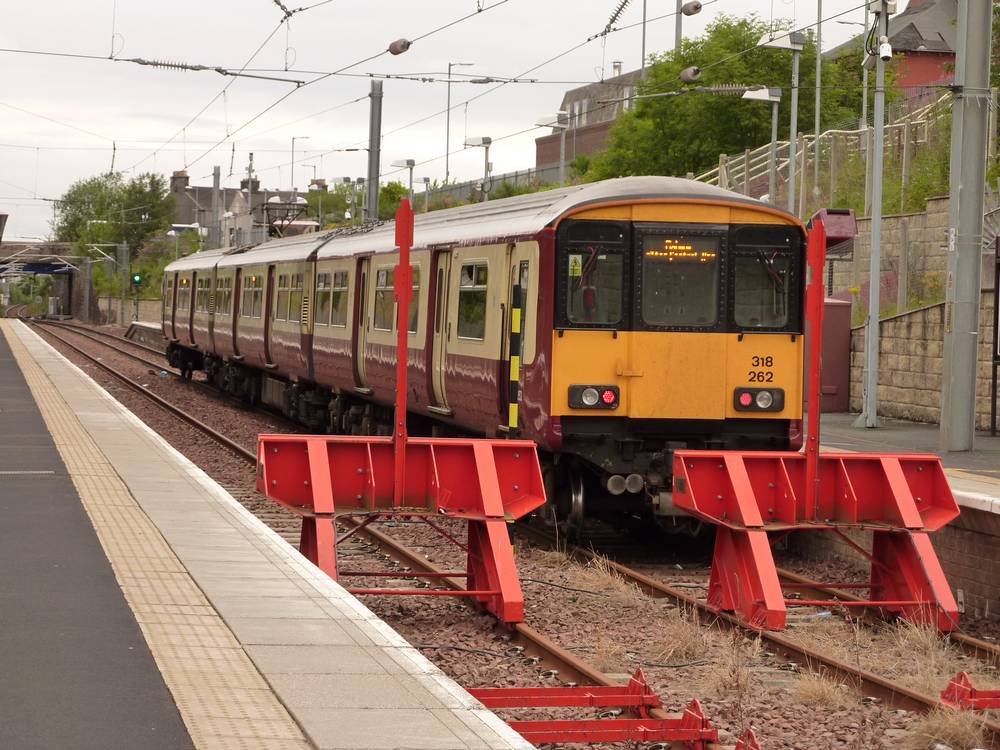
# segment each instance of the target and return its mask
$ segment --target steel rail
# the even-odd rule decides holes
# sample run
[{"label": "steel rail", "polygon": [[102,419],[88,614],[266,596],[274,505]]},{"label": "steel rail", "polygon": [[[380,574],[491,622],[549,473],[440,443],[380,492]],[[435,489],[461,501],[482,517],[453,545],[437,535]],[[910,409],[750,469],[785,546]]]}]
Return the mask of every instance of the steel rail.
[{"label": "steel rail", "polygon": [[37,321],[50,325],[68,329],[75,331],[84,332],[93,336],[98,336],[112,340],[119,343],[125,343],[163,357],[165,350],[154,347],[138,341],[134,341],[123,336],[106,332],[87,326],[65,321],[45,320],[43,321]]},{"label": "steel rail", "polygon": [[[540,665],[556,671],[565,681],[606,686],[620,686],[620,683],[587,663],[526,623],[518,623],[510,630],[514,639],[530,657],[537,658]],[[257,466],[257,455],[187,414],[179,408],[130,379],[50,330],[46,330],[47,334],[60,341],[134,390],[141,393],[168,412],[182,419],[224,446],[251,465]],[[362,523],[347,517],[340,517],[337,522],[353,530],[356,526],[358,535],[366,537],[399,562],[441,578],[445,584],[457,590],[465,589],[461,583],[442,575],[448,572],[427,560],[419,553],[387,535],[370,527],[360,528]],[[672,714],[661,709],[651,709],[650,716],[657,719],[670,719]],[[667,743],[673,750],[682,750],[685,746],[681,743]],[[710,743],[707,750],[722,750],[722,746]],[[399,577],[406,578],[406,572],[400,572]]]},{"label": "steel rail", "polygon": [[149,390],[137,382],[120,373],[112,367],[67,340],[62,336],[45,327],[45,333],[61,342],[135,391],[143,395],[166,411],[178,417],[228,449],[252,465],[256,466],[257,458],[256,453],[247,449],[204,423],[188,414],[184,410]]},{"label": "steel rail", "polygon": [[[707,626],[748,633],[760,638],[769,648],[801,666],[814,670],[819,666],[833,679],[855,685],[865,693],[885,701],[894,708],[927,712],[942,705],[937,697],[929,696],[874,673],[798,643],[781,633],[753,628],[734,615],[713,611],[705,602],[648,575],[608,559],[608,566],[653,598],[667,598],[696,614],[700,621]],[[1000,750],[1000,722],[983,718],[982,725],[986,733],[988,746]],[[523,524],[517,524],[518,531],[550,544],[552,539],[546,532]],[[570,547],[566,553],[588,561],[600,557],[599,553],[579,547]]]},{"label": "steel rail", "polygon": [[133,342],[125,338],[98,331],[82,326],[69,325],[46,320],[34,320],[34,324],[38,326],[64,329],[94,342],[113,349],[120,354],[148,366],[167,371],[172,376],[180,378],[179,374],[171,367],[163,362],[159,362],[151,360],[129,351],[118,349],[98,336],[133,345],[155,353],[162,357],[164,353],[153,348],[137,342]]}]

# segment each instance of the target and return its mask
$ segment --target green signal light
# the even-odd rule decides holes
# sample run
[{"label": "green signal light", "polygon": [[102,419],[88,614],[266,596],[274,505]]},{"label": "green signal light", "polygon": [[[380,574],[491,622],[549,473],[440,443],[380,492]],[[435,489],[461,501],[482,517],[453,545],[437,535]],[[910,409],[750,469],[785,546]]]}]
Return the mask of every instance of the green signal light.
[{"label": "green signal light", "polygon": [[142,279],[142,278],[141,274],[137,273],[136,273],[132,275],[132,283],[137,285],[141,283]]}]

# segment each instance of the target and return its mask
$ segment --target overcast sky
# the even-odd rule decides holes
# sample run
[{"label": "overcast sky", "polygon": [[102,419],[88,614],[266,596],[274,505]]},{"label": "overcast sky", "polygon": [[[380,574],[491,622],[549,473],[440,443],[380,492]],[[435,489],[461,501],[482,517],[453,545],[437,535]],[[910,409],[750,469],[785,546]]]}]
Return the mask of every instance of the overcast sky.
[{"label": "overcast sky", "polygon": [[[368,78],[336,75],[294,91],[294,84],[145,67],[106,59],[78,59],[0,52],[0,211],[11,215],[4,238],[48,236],[52,205],[34,198],[58,198],[73,181],[109,170],[113,157],[116,170],[170,172],[187,167],[193,184],[210,184],[213,165],[221,165],[225,185],[238,185],[251,150],[264,188],[291,187],[291,137],[309,137],[296,143],[295,185],[304,190],[314,171],[330,180],[366,174],[365,152],[323,153],[367,144]],[[246,70],[269,69],[258,74],[309,81],[322,72],[414,74],[442,78],[448,62],[475,62],[455,73],[515,77],[602,31],[619,0],[422,0],[335,0],[296,14],[279,28],[283,13],[272,0],[90,0],[0,0],[0,48],[147,59],[239,69],[277,27]],[[638,26],[598,39],[526,75],[541,82],[509,84],[491,92],[492,85],[452,84],[453,106],[479,94],[479,99],[452,110],[451,150],[460,149],[465,135],[498,138],[526,129],[558,108],[565,89],[611,75],[612,61],[623,60],[625,71],[639,67],[641,34]],[[388,173],[393,159],[417,159],[416,177],[444,178],[446,84],[442,82],[387,80],[384,84],[382,171]],[[781,0],[714,0],[697,16],[685,19],[685,35],[696,36],[720,13],[793,19],[798,27],[816,22],[816,6]],[[547,131],[537,130],[496,142],[490,152],[496,173],[534,166],[534,138]],[[404,55],[370,58],[399,37],[415,38],[475,11],[479,5],[491,9],[418,41]],[[482,150],[470,149],[451,157],[452,180],[472,179],[482,173]],[[647,49],[652,52],[669,49],[674,38],[672,17],[647,24]],[[861,0],[826,0],[825,18],[858,7],[838,20],[861,21]],[[825,23],[822,44],[827,49],[861,31],[859,26]],[[617,26],[641,22],[643,0],[631,0]],[[673,11],[671,0],[647,0],[649,19]],[[286,94],[290,95],[250,124],[236,130]],[[290,10],[319,0],[287,0]],[[228,91],[209,105],[228,82]]]}]

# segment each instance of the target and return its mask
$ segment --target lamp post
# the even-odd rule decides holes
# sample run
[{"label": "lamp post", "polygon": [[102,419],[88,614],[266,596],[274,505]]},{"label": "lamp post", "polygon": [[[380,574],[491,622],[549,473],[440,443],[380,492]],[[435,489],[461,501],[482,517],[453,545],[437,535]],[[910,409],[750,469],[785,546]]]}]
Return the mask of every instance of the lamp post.
[{"label": "lamp post", "polygon": [[309,139],[309,136],[298,136],[291,138],[291,186],[293,193],[296,191],[294,178],[295,166],[295,141]]},{"label": "lamp post", "polygon": [[409,199],[412,206],[413,203],[414,196],[413,189],[413,170],[416,163],[414,159],[406,159],[402,160],[397,160],[392,162],[390,166],[409,169]]},{"label": "lamp post", "polygon": [[554,116],[542,118],[534,124],[539,127],[552,127],[560,131],[559,183],[561,187],[565,185],[565,152],[566,132],[568,128],[568,112],[560,110]]},{"label": "lamp post", "polygon": [[467,138],[463,144],[468,147],[483,147],[485,152],[484,171],[482,194],[482,202],[488,201],[488,194],[490,190],[490,181],[491,165],[489,159],[489,151],[492,141],[491,137],[477,137],[475,138]]},{"label": "lamp post", "polygon": [[446,165],[445,184],[448,184],[450,175],[450,164],[449,160],[450,144],[450,122],[451,100],[451,72],[453,67],[464,66],[472,66],[476,63],[466,62],[449,62],[447,68],[447,99],[446,122],[446,154],[445,152]]},{"label": "lamp post", "polygon": [[768,198],[771,203],[775,203],[775,195],[777,187],[777,148],[778,126],[778,116],[781,94],[781,88],[763,88],[750,90],[743,93],[742,98],[746,100],[765,101],[771,103],[771,143],[769,159],[769,169]]},{"label": "lamp post", "polygon": [[429,209],[429,195],[431,178],[426,176],[421,179],[424,185],[424,192],[425,196],[424,203],[424,213],[427,213]]},{"label": "lamp post", "polygon": [[793,32],[776,37],[766,33],[758,43],[758,47],[789,50],[792,52],[792,70],[790,118],[789,156],[788,202],[788,212],[795,214],[795,171],[798,109],[798,88],[800,55],[805,43],[805,36],[800,32]]},{"label": "lamp post", "polygon": [[819,140],[821,124],[821,86],[822,64],[822,0],[817,0],[816,50],[814,134],[813,194],[817,198],[820,194],[819,181],[820,147]]}]

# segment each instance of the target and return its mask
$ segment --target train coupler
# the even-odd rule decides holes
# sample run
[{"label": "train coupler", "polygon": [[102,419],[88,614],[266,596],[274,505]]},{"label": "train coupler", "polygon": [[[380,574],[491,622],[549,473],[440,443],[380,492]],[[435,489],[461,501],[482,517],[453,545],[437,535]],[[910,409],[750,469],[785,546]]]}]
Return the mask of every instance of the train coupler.
[{"label": "train coupler", "polygon": [[[958,608],[928,536],[960,514],[938,456],[929,454],[901,454],[819,453],[815,476],[809,481],[806,457],[800,453],[683,450],[675,453],[673,502],[677,507],[717,527],[707,604],[715,610],[737,612],[752,626],[773,630],[785,628],[788,604],[824,606],[866,606],[880,609],[914,623],[930,625],[947,632],[958,626]],[[867,600],[791,600],[784,598],[770,544],[790,532],[803,530],[832,532],[872,563]],[[848,536],[849,531],[871,532],[872,543],[870,551]]]}]

